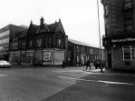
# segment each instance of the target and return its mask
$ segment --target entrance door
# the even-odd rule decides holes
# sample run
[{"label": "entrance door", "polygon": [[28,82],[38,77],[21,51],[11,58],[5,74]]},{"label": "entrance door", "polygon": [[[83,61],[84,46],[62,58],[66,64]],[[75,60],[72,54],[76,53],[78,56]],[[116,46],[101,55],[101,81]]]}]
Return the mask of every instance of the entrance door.
[{"label": "entrance door", "polygon": [[108,63],[108,68],[112,68],[112,58],[111,53],[108,53],[108,61],[107,59]]}]

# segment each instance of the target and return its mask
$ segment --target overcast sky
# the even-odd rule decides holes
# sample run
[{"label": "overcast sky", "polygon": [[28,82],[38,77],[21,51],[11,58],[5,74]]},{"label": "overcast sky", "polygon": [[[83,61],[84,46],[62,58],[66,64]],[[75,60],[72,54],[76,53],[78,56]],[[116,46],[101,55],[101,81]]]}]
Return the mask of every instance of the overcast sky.
[{"label": "overcast sky", "polygon": [[[56,21],[60,18],[61,19],[66,33],[69,37],[70,38],[83,42],[87,43],[93,46],[99,46],[98,24],[97,7],[97,1],[95,0],[2,0],[0,3],[0,13],[1,11],[0,20],[0,28],[12,23],[12,24],[21,25],[25,25],[29,26],[31,20],[32,20],[34,24],[39,24],[39,19],[42,17],[44,17],[46,23],[52,23]],[[101,31],[102,36],[104,33],[103,8],[101,4],[100,5],[100,11]]]}]

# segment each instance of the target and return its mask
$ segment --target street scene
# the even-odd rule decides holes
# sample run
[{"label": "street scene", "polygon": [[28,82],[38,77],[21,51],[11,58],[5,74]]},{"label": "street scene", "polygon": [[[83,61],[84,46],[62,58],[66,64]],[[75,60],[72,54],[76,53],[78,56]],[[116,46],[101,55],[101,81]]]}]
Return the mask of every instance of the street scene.
[{"label": "street scene", "polygon": [[135,99],[135,0],[20,0],[22,1],[14,0],[4,0],[0,2],[0,12],[3,12],[0,17],[0,101],[134,101]]}]

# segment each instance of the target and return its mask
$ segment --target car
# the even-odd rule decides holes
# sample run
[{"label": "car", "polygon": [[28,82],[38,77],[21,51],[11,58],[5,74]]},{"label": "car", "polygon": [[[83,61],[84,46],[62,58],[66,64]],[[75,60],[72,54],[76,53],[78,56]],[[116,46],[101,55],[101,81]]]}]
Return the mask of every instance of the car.
[{"label": "car", "polygon": [[5,60],[0,60],[0,67],[3,68],[7,67],[11,67],[11,66],[10,62],[9,62]]}]

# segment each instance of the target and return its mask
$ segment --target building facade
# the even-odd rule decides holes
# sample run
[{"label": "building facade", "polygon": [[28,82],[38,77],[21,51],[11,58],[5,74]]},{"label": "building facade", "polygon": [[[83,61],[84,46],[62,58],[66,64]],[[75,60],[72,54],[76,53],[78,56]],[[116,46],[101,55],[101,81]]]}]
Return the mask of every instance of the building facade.
[{"label": "building facade", "polygon": [[68,39],[68,46],[67,55],[68,53],[67,58],[67,63],[71,64],[72,65],[83,65],[89,60],[92,62],[94,62],[98,60],[105,61],[104,54],[104,49],[102,49],[88,45],[88,44],[80,42],[76,40],[70,39]]},{"label": "building facade", "polygon": [[9,56],[10,46],[10,41],[13,41],[10,39],[14,37],[15,35],[16,37],[17,32],[22,31],[25,29],[25,28],[21,26],[18,26],[10,24],[0,29],[0,59],[1,59],[9,60]]},{"label": "building facade", "polygon": [[105,13],[104,12],[105,28],[105,35],[103,39],[103,44],[105,48],[105,52],[107,63],[108,68],[116,69],[131,70],[135,70],[135,33],[135,1],[133,0],[102,0],[102,4],[104,5],[104,9]]},{"label": "building facade", "polygon": [[11,63],[24,64],[44,65],[61,65],[62,63],[65,59],[66,55],[65,54],[67,45],[67,36],[64,31],[63,26],[60,19],[59,21],[49,25],[45,23],[43,18],[41,18],[40,21],[40,25],[36,25],[31,22],[30,26],[29,26],[28,30],[19,32],[18,36],[16,36],[17,38],[12,41],[11,44],[10,59]]}]

